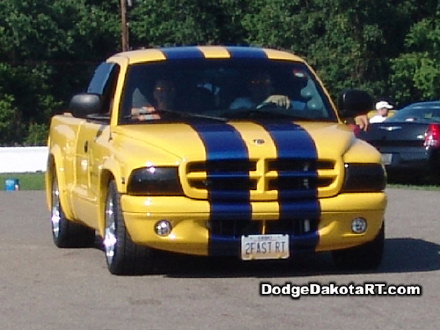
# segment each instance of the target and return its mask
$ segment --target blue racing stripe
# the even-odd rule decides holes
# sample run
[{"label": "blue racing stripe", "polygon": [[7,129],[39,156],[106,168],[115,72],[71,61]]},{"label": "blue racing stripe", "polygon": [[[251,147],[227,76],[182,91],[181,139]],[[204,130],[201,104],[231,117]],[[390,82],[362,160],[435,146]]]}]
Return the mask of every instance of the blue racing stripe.
[{"label": "blue racing stripe", "polygon": [[249,47],[226,47],[232,58],[236,58],[257,59],[267,59],[267,55],[266,54],[262,49]]},{"label": "blue racing stripe", "polygon": [[188,46],[186,47],[164,48],[159,49],[164,53],[164,54],[167,59],[175,60],[182,59],[203,59],[204,57],[203,53],[201,52],[199,48],[192,46]]},{"label": "blue racing stripe", "polygon": [[[241,188],[236,188],[229,190],[227,186],[223,186],[223,179],[228,176],[226,170],[223,174],[215,165],[215,161],[236,161],[245,163],[249,161],[249,156],[247,148],[238,131],[233,127],[224,123],[192,123],[191,125],[196,131],[204,144],[206,153],[208,192],[208,197],[210,204],[210,221],[217,221],[240,220],[250,221],[252,217],[252,210],[250,202],[250,190],[244,183]],[[229,254],[233,251],[238,251],[240,242],[235,238],[231,236],[222,236],[215,233],[211,233],[208,247],[210,255],[214,255]],[[240,177],[243,183],[249,182],[249,171],[245,169],[241,170],[234,170],[233,177]]]},{"label": "blue racing stripe", "polygon": [[[227,124],[221,123],[209,123],[199,124],[193,123],[192,126],[197,132],[204,144],[206,152],[207,171],[208,193],[211,204],[211,220],[224,219],[231,215],[235,218],[246,219],[251,219],[250,193],[249,189],[238,189],[228,190],[227,187],[220,187],[215,183],[223,180],[221,179],[228,176],[226,172],[224,177],[218,172],[218,168],[215,167],[215,162],[228,160],[233,161],[247,162],[249,157],[247,148],[239,133],[235,128]],[[234,176],[241,176],[244,180],[249,182],[249,171],[241,170],[243,171],[234,171]]]},{"label": "blue racing stripe", "polygon": [[[260,123],[270,134],[276,146],[278,159],[295,160],[308,160],[315,165],[317,158],[317,151],[313,140],[309,134],[300,126],[289,121],[282,121],[284,122]],[[296,219],[299,221],[306,219],[315,219],[319,220],[321,211],[318,197],[317,187],[312,186],[308,189],[304,189],[296,190],[293,186],[292,188],[283,186],[278,190],[279,214],[279,221]],[[290,235],[290,249],[292,253],[302,250],[314,251],[319,240],[319,235],[316,230],[305,235],[296,236]],[[316,168],[311,167],[308,171],[307,176],[316,179],[318,176]],[[288,175],[279,170],[278,174],[279,182],[288,178]]]},{"label": "blue racing stripe", "polygon": [[[309,134],[300,126],[289,121],[278,121],[271,123],[260,123],[270,134],[274,142],[277,149],[277,156],[279,160],[308,160],[315,163],[317,159],[317,151],[313,140]],[[280,220],[295,218],[319,218],[320,214],[320,206],[317,197],[317,189],[313,187],[309,189],[300,190],[285,188],[280,188],[278,192],[280,208]],[[316,168],[309,168],[309,175],[312,179],[316,179],[318,174]],[[280,182],[288,178],[289,175],[280,170],[278,177]]]}]

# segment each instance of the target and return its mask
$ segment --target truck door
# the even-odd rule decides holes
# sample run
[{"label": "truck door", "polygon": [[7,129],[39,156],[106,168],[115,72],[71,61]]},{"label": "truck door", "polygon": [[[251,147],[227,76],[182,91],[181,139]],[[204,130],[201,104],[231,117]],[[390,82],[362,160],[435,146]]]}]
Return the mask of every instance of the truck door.
[{"label": "truck door", "polygon": [[94,228],[97,226],[98,214],[97,196],[98,192],[98,170],[99,166],[102,162],[102,158],[105,153],[102,149],[102,145],[95,142],[104,135],[109,136],[110,110],[110,106],[114,91],[119,70],[117,65],[113,63],[102,63],[96,70],[87,90],[88,93],[100,94],[104,105],[103,112],[92,116],[81,123],[77,131],[76,144],[75,171],[74,208],[75,216]]}]

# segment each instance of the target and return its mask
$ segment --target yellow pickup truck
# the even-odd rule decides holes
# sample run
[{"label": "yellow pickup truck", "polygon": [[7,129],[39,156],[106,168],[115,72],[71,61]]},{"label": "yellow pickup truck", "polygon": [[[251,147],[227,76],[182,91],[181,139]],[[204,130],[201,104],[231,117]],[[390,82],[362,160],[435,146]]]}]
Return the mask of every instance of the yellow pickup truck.
[{"label": "yellow pickup truck", "polygon": [[356,269],[375,268],[380,264],[383,252],[386,177],[380,155],[372,146],[356,138],[340,117],[342,111],[353,116],[371,110],[371,98],[361,90],[346,90],[340,97],[339,112],[312,68],[300,57],[285,51],[252,47],[193,46],[135,50],[114,55],[98,66],[85,92],[73,96],[65,113],[52,117],[48,142],[49,154],[46,176],[47,198],[54,242],[59,247],[90,246],[97,238],[101,240],[109,271],[115,275],[148,273],[154,268],[153,255],[157,250],[201,256],[234,256],[246,261],[272,259],[293,259],[301,253],[331,251],[337,267]]}]

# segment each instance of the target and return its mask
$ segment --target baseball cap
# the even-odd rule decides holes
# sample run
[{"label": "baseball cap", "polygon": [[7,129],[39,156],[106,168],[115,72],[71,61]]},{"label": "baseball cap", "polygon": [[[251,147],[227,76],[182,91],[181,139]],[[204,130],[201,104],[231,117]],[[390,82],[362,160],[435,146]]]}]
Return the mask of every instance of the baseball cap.
[{"label": "baseball cap", "polygon": [[391,109],[394,107],[391,105],[386,101],[381,101],[376,103],[376,110],[377,110],[384,108]]}]

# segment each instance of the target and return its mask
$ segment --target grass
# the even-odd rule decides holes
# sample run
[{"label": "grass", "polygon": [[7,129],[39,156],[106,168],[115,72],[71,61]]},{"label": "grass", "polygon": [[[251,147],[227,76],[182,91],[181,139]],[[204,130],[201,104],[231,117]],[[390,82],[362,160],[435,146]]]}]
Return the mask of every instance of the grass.
[{"label": "grass", "polygon": [[424,185],[406,184],[387,183],[387,187],[391,188],[404,189],[420,190],[435,191],[440,191],[440,186],[438,185],[427,185],[429,184]]},{"label": "grass", "polygon": [[45,189],[45,185],[44,181],[45,173],[43,172],[38,172],[34,173],[0,173],[0,182],[3,186],[2,190],[6,190],[5,183],[5,179],[18,179],[19,181],[20,190],[41,190]]}]

